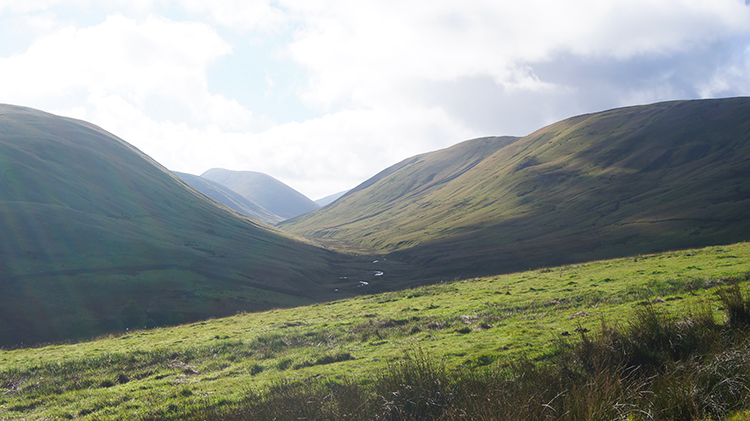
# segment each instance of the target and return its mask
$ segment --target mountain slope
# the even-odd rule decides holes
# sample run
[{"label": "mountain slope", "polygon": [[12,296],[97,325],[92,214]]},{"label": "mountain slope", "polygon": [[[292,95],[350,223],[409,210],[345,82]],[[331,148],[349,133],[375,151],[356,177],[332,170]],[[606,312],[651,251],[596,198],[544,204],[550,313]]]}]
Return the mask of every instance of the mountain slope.
[{"label": "mountain slope", "polygon": [[325,208],[280,224],[280,228],[321,240],[341,240],[376,250],[392,251],[420,238],[420,231],[451,213],[453,208],[441,200],[431,202],[429,198],[446,188],[457,178],[466,173],[492,154],[517,140],[513,137],[491,137],[467,141],[446,149],[412,157],[384,170],[350,191],[336,202]]},{"label": "mountain slope", "polygon": [[334,264],[345,263],[349,260],[216,205],[129,144],[91,124],[20,107],[0,105],[0,292],[3,302],[0,308],[0,346],[86,337],[130,326],[171,324],[245,311],[306,303],[332,297],[334,289],[325,283],[338,277]]},{"label": "mountain slope", "polygon": [[[544,128],[522,139],[476,139],[447,149],[410,158],[386,170],[325,209],[282,223],[281,228],[298,234],[393,253],[391,257],[422,266],[425,276],[476,275],[669,249],[746,240],[750,237],[750,121],[750,98],[733,98],[717,100],[681,101],[626,108],[575,117]],[[480,152],[475,155],[465,153],[473,148]]]},{"label": "mountain slope", "polygon": [[202,177],[225,186],[258,204],[269,211],[286,219],[301,215],[319,208],[317,204],[305,196],[285,184],[266,174],[250,171],[237,171],[215,168],[205,172]]},{"label": "mountain slope", "polygon": [[178,172],[172,172],[176,175],[183,181],[200,192],[222,204],[236,211],[269,224],[274,225],[285,219],[274,214],[254,202],[235,192],[225,186],[199,176]]}]

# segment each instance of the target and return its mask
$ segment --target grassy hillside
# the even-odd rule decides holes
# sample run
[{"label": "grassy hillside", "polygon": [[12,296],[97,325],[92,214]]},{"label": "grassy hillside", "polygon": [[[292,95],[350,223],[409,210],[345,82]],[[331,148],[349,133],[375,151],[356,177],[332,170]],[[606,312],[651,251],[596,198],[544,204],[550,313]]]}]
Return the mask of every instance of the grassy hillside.
[{"label": "grassy hillside", "polygon": [[178,172],[174,172],[180,179],[189,185],[210,198],[236,211],[269,224],[274,225],[285,219],[274,214],[256,203],[220,184],[199,176]]},{"label": "grassy hillside", "polygon": [[618,109],[575,117],[549,126],[523,138],[484,138],[465,142],[451,148],[410,158],[380,173],[328,207],[280,224],[282,229],[326,242],[391,253],[390,258],[421,266],[424,276],[471,276],[662,250],[742,241],[750,238],[750,122],[750,98],[732,98],[715,100],[679,101]]},{"label": "grassy hillside", "polygon": [[309,303],[334,297],[334,285],[356,262],[302,241],[211,202],[161,166],[125,142],[95,126],[77,120],[62,118],[30,109],[4,105],[0,107],[0,298],[0,346],[87,337],[128,327],[170,324],[248,311]]},{"label": "grassy hillside", "polygon": [[250,171],[234,171],[216,168],[205,172],[200,176],[225,186],[260,205],[264,208],[285,219],[292,218],[320,208],[315,202],[283,183],[266,174]]},{"label": "grassy hillside", "polygon": [[[734,345],[736,340],[747,341],[747,335],[723,327],[727,312],[709,310],[723,305],[716,293],[737,282],[746,294],[750,277],[750,243],[584,263],[479,279],[465,280],[290,309],[239,315],[171,328],[132,331],[84,343],[0,351],[0,418],[10,420],[75,419],[89,420],[142,419],[374,419],[494,419],[499,413],[514,419],[717,419],[747,406],[746,345]],[[686,340],[691,332],[714,335],[705,339],[727,351],[696,351],[704,354],[688,357],[697,344]],[[623,366],[612,352],[631,347]],[[586,366],[607,355],[616,359]],[[673,344],[663,356],[660,343]],[[730,318],[729,328],[745,322]],[[583,348],[572,346],[584,338]]]},{"label": "grassy hillside", "polygon": [[[410,225],[416,222],[423,227],[431,224],[445,212],[445,205],[440,202],[424,203],[424,198],[444,188],[463,174],[468,172],[487,157],[518,139],[511,137],[491,137],[467,141],[446,149],[413,157],[384,170],[350,191],[328,207],[284,222],[278,226],[282,229],[298,233],[335,246],[343,241],[343,248],[353,246],[374,251],[388,251],[405,246],[403,236],[416,237],[415,242],[427,239],[410,232]],[[430,215],[429,221],[424,219]]]}]

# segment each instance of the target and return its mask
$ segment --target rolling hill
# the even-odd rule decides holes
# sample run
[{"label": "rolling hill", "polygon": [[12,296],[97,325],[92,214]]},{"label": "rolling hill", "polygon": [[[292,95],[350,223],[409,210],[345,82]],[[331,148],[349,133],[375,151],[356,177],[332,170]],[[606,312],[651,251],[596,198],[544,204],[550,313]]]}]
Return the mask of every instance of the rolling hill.
[{"label": "rolling hill", "polygon": [[317,204],[302,194],[276,179],[268,175],[252,171],[234,171],[218,168],[214,168],[205,172],[201,177],[223,185],[279,216],[286,219],[301,215],[319,208]]},{"label": "rolling hill", "polygon": [[143,153],[122,140],[89,123],[60,117],[27,108],[0,105],[0,295],[0,346],[82,338],[128,327],[172,324],[247,311],[302,304],[335,297],[330,282],[358,264],[350,258],[333,253],[245,217],[207,199]]},{"label": "rolling hill", "polygon": [[575,117],[550,125],[522,138],[481,138],[404,160],[368,180],[328,207],[279,224],[282,229],[340,247],[350,246],[389,254],[390,258],[420,266],[424,277],[471,276],[515,271],[544,266],[747,240],[750,232],[750,98],[666,102],[618,109]]},{"label": "rolling hill", "polygon": [[[549,126],[525,137],[490,137],[467,141],[446,149],[410,158],[381,172],[325,208],[281,223],[278,230],[216,204],[129,144],[91,124],[20,107],[0,105],[0,298],[0,346],[78,339],[129,327],[166,325],[247,311],[312,303],[348,295],[391,290],[442,279],[500,273],[590,260],[743,241],[750,237],[750,98],[734,98],[717,100],[681,101],[618,109],[575,117]],[[234,180],[239,187],[252,185],[248,173],[214,169],[203,175],[210,179]],[[267,201],[274,202],[283,188],[261,176]],[[341,254],[301,239],[298,235],[347,251],[358,250],[360,255]],[[282,217],[280,213],[257,200],[260,205]]]},{"label": "rolling hill", "polygon": [[210,198],[236,211],[269,224],[274,225],[285,219],[274,214],[252,201],[224,186],[220,184],[199,176],[178,172],[172,172],[176,175],[183,181]]}]

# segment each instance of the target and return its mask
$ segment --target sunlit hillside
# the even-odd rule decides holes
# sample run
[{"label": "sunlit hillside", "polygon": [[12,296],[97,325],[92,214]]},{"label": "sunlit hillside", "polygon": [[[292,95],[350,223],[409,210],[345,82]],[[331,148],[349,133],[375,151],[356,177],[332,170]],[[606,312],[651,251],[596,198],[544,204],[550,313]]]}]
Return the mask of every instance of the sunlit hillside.
[{"label": "sunlit hillside", "polygon": [[282,223],[280,228],[336,246],[363,248],[389,254],[389,258],[419,266],[424,277],[475,276],[596,259],[747,240],[750,231],[750,98],[668,102],[624,108],[579,116],[550,125],[522,138],[484,138],[467,141],[446,149],[413,157],[382,171],[328,207]]}]

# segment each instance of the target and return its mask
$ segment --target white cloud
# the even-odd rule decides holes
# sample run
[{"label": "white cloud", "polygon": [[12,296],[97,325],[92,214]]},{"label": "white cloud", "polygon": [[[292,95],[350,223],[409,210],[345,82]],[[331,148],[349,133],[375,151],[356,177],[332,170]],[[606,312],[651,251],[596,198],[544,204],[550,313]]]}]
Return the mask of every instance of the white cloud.
[{"label": "white cloud", "polygon": [[705,98],[736,95],[737,91],[743,92],[747,95],[750,95],[750,42],[743,50],[731,54],[729,60],[721,66],[717,66],[709,79],[702,82],[697,89],[701,97]]},{"label": "white cloud", "polygon": [[452,144],[472,131],[452,120],[440,109],[348,110],[301,122],[287,123],[259,133],[229,133],[216,127],[191,127],[187,124],[169,121],[157,121],[143,114],[141,110],[118,96],[95,97],[96,109],[72,116],[79,118],[84,116],[128,141],[170,169],[199,175],[213,166],[236,170],[252,170],[270,174],[312,198],[317,198],[351,188],[385,168],[407,157]]},{"label": "white cloud", "polygon": [[[229,134],[218,132],[209,132],[159,125],[165,138],[179,137],[188,148],[173,150],[154,151],[154,156],[168,156],[172,164],[171,169],[198,174],[210,167],[195,166],[194,154],[198,150],[203,162],[211,162],[211,166],[237,170],[252,170],[270,174],[312,198],[317,198],[353,187],[385,168],[407,157],[452,144],[472,131],[449,118],[441,108],[427,109],[397,108],[389,110],[347,110],[300,122],[286,123],[260,133]],[[212,143],[204,142],[209,137]]]},{"label": "white cloud", "polygon": [[276,32],[281,30],[286,26],[288,18],[284,11],[272,5],[272,0],[216,0],[212,1],[198,0],[178,0],[177,2],[189,12],[195,15],[208,15],[213,22],[236,31],[245,32],[256,30],[267,32]]},{"label": "white cloud", "polygon": [[220,57],[231,53],[231,46],[225,42],[208,25],[191,22],[176,22],[160,17],[149,17],[141,22],[116,15],[97,25],[85,28],[66,27],[38,39],[22,54],[0,59],[0,78],[19,82],[0,85],[0,93],[5,101],[39,106],[65,113],[68,107],[75,108],[83,107],[93,113],[101,97],[118,96],[143,112],[159,120],[167,120],[201,126],[216,125],[230,131],[252,128],[255,123],[251,114],[232,99],[209,93],[205,76],[207,67]]},{"label": "white cloud", "polygon": [[13,29],[18,33],[27,33],[31,34],[46,33],[61,29],[61,24],[53,13],[47,12],[28,15],[21,15],[12,20]]},{"label": "white cloud", "polygon": [[0,0],[0,13],[7,12],[17,14],[47,11],[60,7],[70,10],[84,10],[89,11],[92,9],[98,8],[111,11],[116,10],[122,13],[128,12],[131,13],[147,14],[155,9],[153,8],[160,4],[167,4],[171,0],[26,0],[22,1],[12,0]]},{"label": "white cloud", "polygon": [[[525,134],[566,116],[623,105],[673,99],[722,95],[750,95],[750,7],[740,0],[531,0],[520,2],[489,0],[416,0],[407,2],[394,0],[228,0],[209,2],[197,0],[29,0],[24,2],[0,0],[0,17],[17,25],[17,33],[35,34],[36,39],[17,53],[0,59],[0,100],[87,119],[131,142],[171,169],[198,174],[211,167],[264,171],[315,198],[349,188],[403,158],[481,135]],[[264,105],[282,107],[288,101],[301,102],[315,111],[299,113],[312,117],[276,126],[265,116]],[[234,79],[221,82],[222,95],[211,92],[210,70],[231,62],[253,67],[212,73],[230,78],[245,78],[237,86],[256,87],[241,104],[241,95],[232,93]],[[101,18],[93,24],[79,22],[71,10],[97,10]],[[279,73],[273,51],[282,51],[283,61],[300,67]],[[221,60],[245,50],[260,55],[241,60]],[[308,76],[302,88],[289,74]],[[246,47],[263,44],[265,50]]]},{"label": "white cloud", "polygon": [[636,57],[670,54],[706,44],[729,34],[746,33],[750,30],[750,8],[735,0],[631,0],[611,1],[589,0],[533,0],[521,2],[475,1],[464,2],[444,1],[342,1],[314,2],[289,0],[283,3],[304,21],[288,51],[290,56],[311,70],[312,77],[306,99],[325,110],[354,104],[392,102],[399,92],[413,80],[445,80],[482,75],[492,76],[500,86],[534,90],[544,83],[525,67],[526,63],[552,60],[559,54],[570,53],[579,56],[602,56],[620,60]]}]

